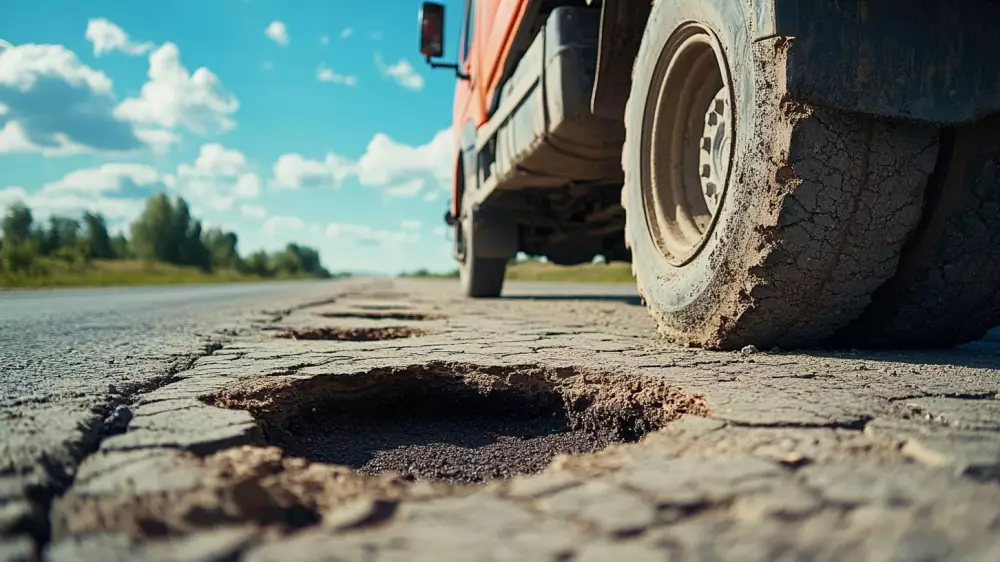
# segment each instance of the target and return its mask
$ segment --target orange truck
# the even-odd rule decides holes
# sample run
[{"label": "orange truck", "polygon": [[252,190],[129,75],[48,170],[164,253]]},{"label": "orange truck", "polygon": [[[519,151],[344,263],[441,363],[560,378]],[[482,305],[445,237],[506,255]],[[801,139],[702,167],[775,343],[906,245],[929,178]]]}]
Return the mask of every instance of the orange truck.
[{"label": "orange truck", "polygon": [[453,116],[455,145],[452,207],[445,219],[452,226],[463,291],[470,297],[499,297],[508,261],[519,251],[562,265],[604,260],[631,262],[640,293],[664,336],[681,344],[726,349],[807,346],[830,343],[855,347],[945,346],[976,339],[1000,322],[1000,37],[1000,1],[983,0],[465,0],[456,63],[443,63],[445,6],[427,1],[420,10],[420,50],[432,67],[453,69],[457,78]]}]

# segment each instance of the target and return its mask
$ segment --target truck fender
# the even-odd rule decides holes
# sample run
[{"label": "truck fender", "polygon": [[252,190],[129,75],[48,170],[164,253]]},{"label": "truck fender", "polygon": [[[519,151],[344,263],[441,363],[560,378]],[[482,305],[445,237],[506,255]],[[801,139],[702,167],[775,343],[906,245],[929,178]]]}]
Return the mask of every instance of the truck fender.
[{"label": "truck fender", "polygon": [[[789,40],[788,62],[785,71],[789,98],[806,103],[844,111],[930,124],[950,126],[973,122],[1000,111],[1000,67],[994,59],[1000,50],[1000,34],[996,33],[995,22],[1000,21],[1000,3],[993,0],[966,0],[957,3],[952,0],[726,0],[752,3],[754,16],[749,34],[755,42],[779,37]],[[630,88],[633,65],[651,7],[651,0],[603,0],[597,66],[590,110],[606,118],[622,119]]]},{"label": "truck fender", "polygon": [[600,31],[596,72],[591,101],[591,111],[598,116],[619,121],[623,120],[625,107],[630,91],[633,66],[650,12],[652,4],[651,0],[602,0]]}]

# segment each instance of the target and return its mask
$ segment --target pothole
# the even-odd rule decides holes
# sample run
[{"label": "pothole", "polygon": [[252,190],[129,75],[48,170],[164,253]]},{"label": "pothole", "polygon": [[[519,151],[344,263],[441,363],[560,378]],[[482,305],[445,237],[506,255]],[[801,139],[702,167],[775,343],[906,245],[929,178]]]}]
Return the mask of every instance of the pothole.
[{"label": "pothole", "polygon": [[411,321],[418,321],[435,320],[443,318],[443,315],[428,313],[406,312],[383,311],[363,312],[358,311],[354,312],[332,312],[319,314],[320,317],[339,319],[355,319],[378,320]]},{"label": "pothole", "polygon": [[406,368],[382,369],[351,375],[330,375],[307,380],[253,381],[205,399],[216,406],[249,410],[261,425],[268,444],[283,448],[288,455],[318,462],[349,466],[367,475],[391,471],[408,478],[456,483],[476,483],[541,471],[558,454],[592,453],[615,443],[632,442],[684,414],[708,415],[703,399],[685,394],[658,378],[570,368],[553,369],[534,366],[488,367],[437,363]]},{"label": "pothole", "polygon": [[391,326],[389,327],[363,327],[341,328],[314,328],[286,330],[279,333],[275,337],[299,340],[326,340],[349,341],[379,341],[422,336],[427,333],[422,330],[405,326]]}]

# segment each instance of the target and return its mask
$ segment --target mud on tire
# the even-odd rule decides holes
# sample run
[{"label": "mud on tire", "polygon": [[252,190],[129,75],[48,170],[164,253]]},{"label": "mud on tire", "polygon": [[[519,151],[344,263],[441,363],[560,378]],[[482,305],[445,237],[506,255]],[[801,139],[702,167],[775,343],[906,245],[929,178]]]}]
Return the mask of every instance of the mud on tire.
[{"label": "mud on tire", "polygon": [[[677,342],[712,348],[736,348],[749,344],[766,347],[808,345],[826,338],[861,314],[870,301],[870,295],[894,274],[903,246],[920,219],[924,186],[935,162],[938,146],[935,130],[805,106],[785,99],[784,77],[787,38],[775,38],[754,43],[749,40],[753,18],[745,3],[726,0],[661,0],[654,5],[635,65],[630,98],[626,110],[626,139],[622,162],[626,177],[622,199],[627,212],[626,236],[633,253],[633,265],[640,291],[665,336]],[[644,183],[649,167],[648,132],[643,129],[654,72],[665,45],[682,23],[694,21],[713,31],[729,68],[734,126],[731,170],[713,224],[695,254],[682,264],[671,263],[653,237],[644,200]]]},{"label": "mud on tire", "polygon": [[945,131],[942,136],[942,150],[928,186],[923,221],[907,244],[896,275],[874,294],[872,304],[858,320],[840,333],[839,341],[857,347],[942,347],[980,339],[990,328],[1000,324],[1000,114],[975,123]]}]

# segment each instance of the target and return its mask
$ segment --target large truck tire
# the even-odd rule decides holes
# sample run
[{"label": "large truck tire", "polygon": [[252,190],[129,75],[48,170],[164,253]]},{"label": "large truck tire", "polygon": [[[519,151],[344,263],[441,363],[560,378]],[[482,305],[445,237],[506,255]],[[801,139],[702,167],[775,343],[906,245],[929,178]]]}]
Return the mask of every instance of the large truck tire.
[{"label": "large truck tire", "polygon": [[842,331],[838,339],[854,347],[944,347],[980,339],[988,330],[1000,324],[1000,114],[972,124],[945,131],[937,167],[928,186],[923,220],[906,246],[896,275],[874,294],[872,304],[856,322]]},{"label": "large truck tire", "polygon": [[750,41],[754,18],[747,3],[728,0],[659,0],[653,7],[636,60],[625,120],[623,204],[627,213],[626,233],[639,289],[663,335],[676,342],[710,348],[800,346],[818,343],[862,314],[873,292],[894,275],[904,244],[920,221],[924,187],[937,159],[938,143],[934,129],[811,107],[788,100],[784,83],[787,38]]},{"label": "large truck tire", "polygon": [[462,238],[459,267],[459,276],[463,294],[467,297],[474,298],[492,298],[499,297],[502,291],[508,259],[487,257],[477,257],[479,250],[476,246],[477,240],[489,235],[490,224],[477,220],[471,211],[466,213],[460,224],[460,234]]}]

